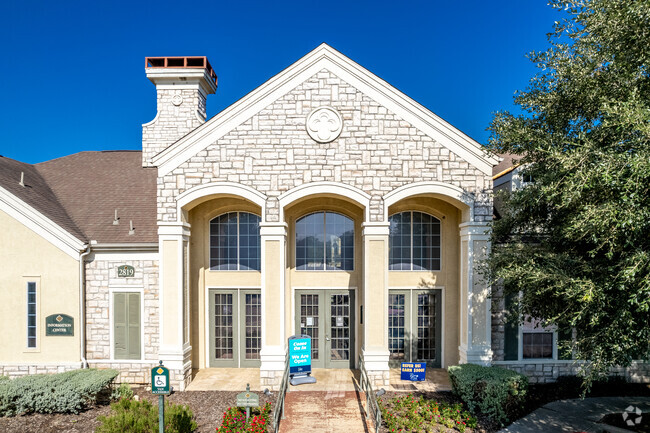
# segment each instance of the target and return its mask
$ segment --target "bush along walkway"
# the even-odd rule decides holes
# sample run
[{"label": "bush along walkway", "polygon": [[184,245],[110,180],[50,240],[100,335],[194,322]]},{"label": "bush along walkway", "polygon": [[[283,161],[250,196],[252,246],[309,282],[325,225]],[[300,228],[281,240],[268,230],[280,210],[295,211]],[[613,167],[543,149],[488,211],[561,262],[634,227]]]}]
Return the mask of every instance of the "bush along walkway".
[{"label": "bush along walkway", "polygon": [[[604,430],[615,432],[628,431],[618,429],[610,429],[599,421],[605,416],[612,413],[623,414],[629,407],[637,408],[644,414],[650,413],[650,397],[598,397],[593,398],[561,400],[549,403],[515,422],[498,433],[535,433],[539,432],[550,433],[579,432],[598,433]],[[633,424],[637,418],[636,413],[627,415],[626,420],[631,420]],[[634,431],[634,426],[629,426],[629,431]]]}]

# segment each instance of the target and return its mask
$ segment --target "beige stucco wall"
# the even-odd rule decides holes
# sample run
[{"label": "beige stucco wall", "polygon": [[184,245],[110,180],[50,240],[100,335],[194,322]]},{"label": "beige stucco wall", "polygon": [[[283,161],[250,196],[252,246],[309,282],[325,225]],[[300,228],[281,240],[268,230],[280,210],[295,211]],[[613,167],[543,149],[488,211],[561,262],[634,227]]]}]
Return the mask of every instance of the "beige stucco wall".
[{"label": "beige stucco wall", "polygon": [[[0,275],[0,327],[3,331],[2,342],[0,346],[0,364],[72,363],[80,361],[79,344],[79,262],[4,212],[0,211],[0,246],[0,261],[2,268]],[[35,281],[37,285],[37,349],[27,348],[27,281]],[[63,313],[74,317],[74,336],[70,337],[45,336],[45,317],[57,313]]]},{"label": "beige stucco wall", "polygon": [[256,271],[209,271],[210,258],[209,241],[209,228],[210,220],[224,213],[237,211],[244,212],[250,212],[260,216],[261,212],[260,207],[243,199],[230,196],[203,197],[196,206],[189,205],[190,209],[187,213],[187,221],[191,224],[189,276],[190,292],[190,343],[192,347],[192,368],[206,368],[206,332],[207,328],[205,307],[206,303],[206,290],[211,287],[232,288],[261,288],[261,273]]},{"label": "beige stucco wall", "polygon": [[389,215],[405,211],[420,211],[433,215],[441,221],[441,270],[420,272],[416,271],[389,271],[389,289],[413,289],[430,287],[442,288],[444,295],[443,315],[444,319],[442,339],[444,346],[444,358],[443,363],[445,367],[458,363],[459,330],[460,298],[459,228],[462,213],[460,209],[440,199],[432,197],[415,197],[400,201],[389,208]]}]

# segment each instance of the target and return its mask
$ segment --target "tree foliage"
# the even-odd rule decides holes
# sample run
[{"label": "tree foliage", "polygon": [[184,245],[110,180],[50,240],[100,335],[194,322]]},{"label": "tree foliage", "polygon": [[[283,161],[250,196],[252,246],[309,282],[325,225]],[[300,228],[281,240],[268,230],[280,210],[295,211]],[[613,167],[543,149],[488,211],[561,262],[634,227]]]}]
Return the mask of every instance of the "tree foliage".
[{"label": "tree foliage", "polygon": [[550,47],[546,51],[529,53],[529,57],[541,69],[531,80],[527,89],[516,94],[514,99],[524,114],[496,113],[491,125],[490,149],[517,154],[524,173],[531,175],[534,183],[505,197],[505,212],[493,226],[493,249],[489,264],[494,280],[501,279],[505,293],[520,293],[518,313],[546,319],[544,324],[577,329],[576,354],[579,359],[588,359],[584,372],[588,380],[605,373],[613,366],[629,366],[632,360],[650,360],[650,0],[618,0],[564,1],[554,0],[550,2],[565,18],[557,22],[548,37]]}]

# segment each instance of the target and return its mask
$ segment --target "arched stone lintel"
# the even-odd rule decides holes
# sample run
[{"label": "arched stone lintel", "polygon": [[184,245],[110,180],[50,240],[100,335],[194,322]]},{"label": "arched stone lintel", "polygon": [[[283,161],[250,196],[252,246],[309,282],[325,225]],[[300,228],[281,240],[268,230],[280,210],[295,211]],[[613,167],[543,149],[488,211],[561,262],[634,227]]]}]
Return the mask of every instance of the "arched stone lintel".
[{"label": "arched stone lintel", "polygon": [[301,185],[282,194],[278,197],[280,210],[280,222],[284,222],[284,209],[297,201],[310,196],[338,196],[347,201],[352,202],[364,209],[364,215],[365,221],[370,221],[370,206],[371,196],[364,192],[350,185],[336,182],[313,182]]},{"label": "arched stone lintel", "polygon": [[184,210],[186,211],[194,207],[209,198],[215,196],[235,196],[249,201],[261,207],[261,215],[264,220],[266,213],[266,206],[267,196],[251,187],[237,183],[229,182],[214,182],[206,184],[198,185],[180,194],[177,199],[177,220],[181,221],[182,215]]},{"label": "arched stone lintel", "polygon": [[474,221],[474,195],[457,186],[441,182],[433,181],[424,181],[403,185],[384,195],[383,202],[384,221],[388,221],[388,211],[389,207],[398,202],[405,199],[416,196],[431,195],[436,197],[453,205],[462,211],[463,218],[463,222]]}]

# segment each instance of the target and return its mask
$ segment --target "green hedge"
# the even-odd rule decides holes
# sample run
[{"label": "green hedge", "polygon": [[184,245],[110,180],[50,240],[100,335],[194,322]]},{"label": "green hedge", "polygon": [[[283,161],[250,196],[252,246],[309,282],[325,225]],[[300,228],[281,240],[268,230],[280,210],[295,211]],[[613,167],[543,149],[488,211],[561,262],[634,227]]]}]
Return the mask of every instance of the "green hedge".
[{"label": "green hedge", "polygon": [[32,375],[20,377],[12,380],[0,380],[0,416],[11,416],[26,413],[77,413],[84,409],[90,404],[95,402],[97,397],[103,390],[107,390],[119,372],[115,370],[106,370],[85,369],[50,375]]},{"label": "green hedge", "polygon": [[464,364],[456,366],[449,367],[448,372],[454,392],[464,401],[471,412],[475,414],[480,412],[497,422],[503,424],[508,421],[509,415],[523,404],[528,388],[528,378],[516,372],[496,366],[486,367],[473,364]]}]

